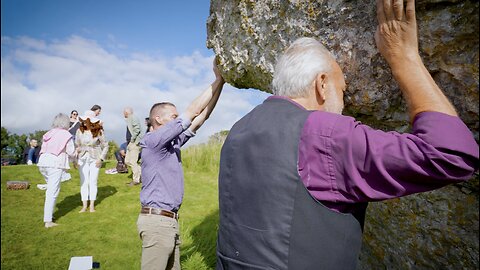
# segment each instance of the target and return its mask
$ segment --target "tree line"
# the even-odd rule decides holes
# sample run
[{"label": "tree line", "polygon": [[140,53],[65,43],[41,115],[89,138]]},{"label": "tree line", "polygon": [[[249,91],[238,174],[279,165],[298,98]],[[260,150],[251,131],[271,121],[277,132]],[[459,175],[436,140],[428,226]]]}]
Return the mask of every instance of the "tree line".
[{"label": "tree line", "polygon": [[[2,160],[7,159],[17,164],[25,164],[23,154],[26,148],[30,147],[29,141],[33,139],[37,140],[40,148],[42,141],[42,136],[49,130],[38,130],[28,134],[18,134],[9,132],[5,127],[1,127],[1,156]],[[114,159],[114,153],[119,149],[118,144],[111,140],[109,143],[109,150],[107,155],[107,159]]]}]

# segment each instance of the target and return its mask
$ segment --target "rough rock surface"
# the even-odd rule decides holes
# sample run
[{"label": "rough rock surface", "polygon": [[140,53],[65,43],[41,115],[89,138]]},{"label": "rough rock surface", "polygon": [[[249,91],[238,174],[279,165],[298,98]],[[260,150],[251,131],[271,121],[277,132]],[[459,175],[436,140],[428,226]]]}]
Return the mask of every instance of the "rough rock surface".
[{"label": "rough rock surface", "polygon": [[[404,101],[388,67],[376,48],[374,38],[374,34],[377,24],[374,0],[357,1],[353,0],[308,1],[294,0],[264,0],[260,1],[238,0],[212,0],[210,14],[207,23],[208,38],[207,46],[214,49],[221,61],[220,68],[227,82],[238,88],[254,88],[271,93],[270,84],[276,58],[290,43],[299,37],[306,36],[318,38],[336,57],[345,74],[348,87],[345,97],[346,107],[345,113],[376,127],[404,131],[408,129],[408,117]],[[420,52],[425,64],[437,82],[453,102],[462,118],[473,132],[478,142],[479,88],[479,26],[478,1],[452,0],[419,0],[417,4],[417,19],[419,30]]]},{"label": "rough rock surface", "polygon": [[479,269],[479,217],[478,176],[467,184],[448,186],[440,190],[377,203],[370,203],[367,209],[367,216],[365,224],[363,243],[358,270],[381,269]]},{"label": "rough rock surface", "polygon": [[[238,88],[253,88],[271,93],[270,84],[276,57],[296,38],[306,36],[317,38],[334,54],[345,74],[348,87],[345,97],[345,113],[377,128],[406,132],[409,127],[405,103],[386,63],[376,49],[374,35],[377,23],[374,0],[318,0],[314,1],[290,0],[211,0],[210,15],[207,22],[208,39],[207,44],[220,58],[220,69],[227,82]],[[464,184],[447,187],[436,191],[381,203],[373,203],[369,206],[360,265],[361,269],[479,269],[478,223],[479,219],[478,174],[476,179]],[[438,84],[454,104],[459,113],[478,141],[479,120],[479,2],[472,0],[418,0],[416,5],[420,53],[425,64]]]}]

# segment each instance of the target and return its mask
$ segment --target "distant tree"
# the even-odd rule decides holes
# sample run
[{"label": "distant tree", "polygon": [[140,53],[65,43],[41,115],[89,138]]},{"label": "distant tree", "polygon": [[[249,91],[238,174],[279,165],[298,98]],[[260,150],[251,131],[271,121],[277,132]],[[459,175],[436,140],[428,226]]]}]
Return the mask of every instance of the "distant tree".
[{"label": "distant tree", "polygon": [[109,146],[106,159],[109,160],[115,160],[115,153],[119,148],[118,144],[115,141],[111,140],[108,143]]},{"label": "distant tree", "polygon": [[7,158],[12,158],[18,163],[23,163],[23,155],[24,151],[29,145],[29,141],[32,139],[36,139],[41,146],[41,144],[43,135],[48,131],[42,130],[38,130],[34,132],[27,135],[25,134],[17,135],[19,134],[11,134],[5,127],[1,127],[1,153],[2,157]]},{"label": "distant tree", "polygon": [[229,132],[228,130],[222,130],[210,136],[209,137],[208,143],[218,143],[223,144]]},{"label": "distant tree", "polygon": [[35,132],[31,133],[29,133],[28,138],[29,140],[34,139],[38,141],[39,145],[41,145],[43,136],[49,130],[36,130]]},{"label": "distant tree", "polygon": [[2,154],[3,156],[4,150],[8,145],[8,140],[10,135],[8,131],[5,127],[1,127],[1,148]]},{"label": "distant tree", "polygon": [[10,134],[10,133],[5,127],[1,127],[1,154],[2,158],[14,159],[17,163],[21,163],[23,159],[23,151],[27,144],[26,139],[27,139],[27,135]]}]

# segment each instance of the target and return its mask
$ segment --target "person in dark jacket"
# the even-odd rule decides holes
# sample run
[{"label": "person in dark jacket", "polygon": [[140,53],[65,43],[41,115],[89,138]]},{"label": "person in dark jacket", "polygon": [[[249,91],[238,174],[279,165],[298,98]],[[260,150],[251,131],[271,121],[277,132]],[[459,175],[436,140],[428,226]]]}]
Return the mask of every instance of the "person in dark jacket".
[{"label": "person in dark jacket", "polygon": [[24,151],[23,156],[24,163],[28,165],[37,164],[39,157],[40,153],[40,149],[41,149],[38,145],[38,141],[35,139],[31,139],[29,142],[29,146],[26,147]]},{"label": "person in dark jacket", "polygon": [[346,86],[341,68],[321,42],[311,38],[301,38],[292,43],[277,59],[272,84],[274,95],[255,108],[232,127],[221,151],[219,182],[219,222],[217,246],[217,269],[356,269],[361,244],[363,224],[368,202],[385,200],[437,189],[449,184],[468,180],[478,168],[479,149],[470,131],[458,116],[453,106],[434,81],[419,56],[414,0],[408,0],[404,10],[403,1],[377,0],[377,14],[379,25],[375,36],[377,47],[391,68],[406,101],[413,126],[411,133],[384,132],[370,127],[341,114],[344,106],[343,97]]},{"label": "person in dark jacket", "polygon": [[75,136],[78,129],[80,125],[80,123],[78,119],[78,111],[74,110],[72,110],[70,116],[70,125],[68,131],[72,134],[73,138],[73,140],[75,140]]},{"label": "person in dark jacket", "polygon": [[119,148],[115,153],[115,157],[117,161],[116,170],[119,173],[128,173],[128,169],[126,163],[125,165],[125,160],[127,148],[128,143],[126,142],[124,143],[122,143]]}]

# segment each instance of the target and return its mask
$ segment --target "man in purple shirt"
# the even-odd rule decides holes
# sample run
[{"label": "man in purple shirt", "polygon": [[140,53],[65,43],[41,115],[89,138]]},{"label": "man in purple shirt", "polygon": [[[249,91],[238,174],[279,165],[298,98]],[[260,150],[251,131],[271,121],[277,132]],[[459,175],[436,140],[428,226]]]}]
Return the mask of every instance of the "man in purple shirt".
[{"label": "man in purple shirt", "polygon": [[380,52],[389,64],[407,102],[413,128],[411,135],[375,130],[356,121],[351,117],[341,115],[343,108],[343,93],[346,87],[343,73],[331,54],[314,38],[299,38],[277,60],[272,85],[274,95],[250,112],[233,126],[222,148],[219,178],[219,210],[220,220],[217,244],[217,269],[355,269],[361,245],[362,231],[367,203],[433,190],[451,183],[468,180],[478,168],[479,150],[471,133],[458,116],[454,108],[436,84],[423,64],[418,52],[418,47],[414,0],[408,0],[404,10],[403,0],[377,0],[377,16],[379,23],[375,37]]},{"label": "man in purple shirt", "polygon": [[149,117],[154,130],[146,134],[139,144],[142,148],[142,186],[140,194],[140,199],[142,207],[137,223],[139,234],[142,241],[142,269],[180,269],[180,255],[179,251],[180,241],[178,218],[178,211],[181,205],[184,191],[183,172],[181,162],[180,147],[188,141],[208,118],[215,107],[225,82],[214,63],[214,71],[216,78],[209,88],[194,100],[183,114],[179,116],[175,106],[167,102],[157,103],[152,106]]}]

